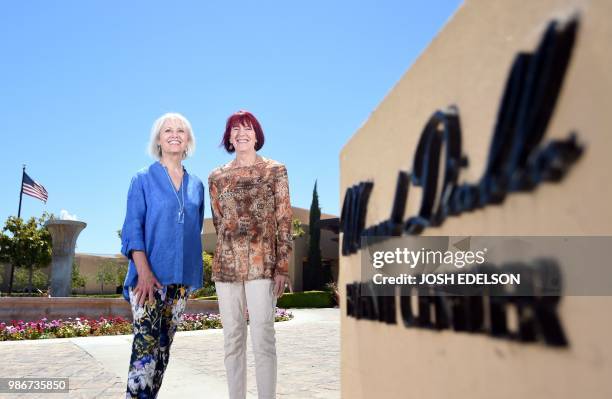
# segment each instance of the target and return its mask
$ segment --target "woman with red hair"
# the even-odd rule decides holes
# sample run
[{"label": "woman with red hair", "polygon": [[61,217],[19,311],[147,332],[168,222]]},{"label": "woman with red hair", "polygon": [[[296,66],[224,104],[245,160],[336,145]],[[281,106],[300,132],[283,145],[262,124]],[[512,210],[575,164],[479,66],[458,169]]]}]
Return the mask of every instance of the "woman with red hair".
[{"label": "woman with red hair", "polygon": [[211,171],[208,179],[213,221],[217,236],[217,240],[212,269],[212,279],[215,283],[224,335],[225,365],[227,373],[230,399],[244,399],[246,395],[246,355],[247,323],[244,310],[248,308],[249,321],[256,369],[256,376],[259,398],[275,398],[277,371],[277,363],[274,327],[276,300],[284,291],[289,282],[288,271],[289,259],[292,249],[292,211],[290,203],[287,170],[283,164],[257,154],[264,144],[264,135],[260,124],[253,114],[246,111],[239,111],[228,118],[221,145],[230,153],[234,153],[236,157],[232,161]]}]

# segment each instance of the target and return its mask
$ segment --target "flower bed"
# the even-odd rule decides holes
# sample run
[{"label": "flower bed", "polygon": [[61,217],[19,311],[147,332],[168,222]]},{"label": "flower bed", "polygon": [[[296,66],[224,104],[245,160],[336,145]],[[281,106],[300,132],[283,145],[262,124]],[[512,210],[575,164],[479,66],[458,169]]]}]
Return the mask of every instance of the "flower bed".
[{"label": "flower bed", "polygon": [[132,334],[132,327],[130,321],[120,317],[109,318],[101,317],[97,319],[80,318],[59,319],[50,321],[45,318],[35,322],[13,321],[9,324],[4,323],[0,323],[0,341],[15,340],[23,340],[90,336],[111,335]]},{"label": "flower bed", "polygon": [[[132,325],[131,321],[121,317],[99,318],[100,319],[78,318],[59,319],[50,321],[45,318],[35,322],[13,321],[9,323],[0,322],[0,341],[78,337],[89,336],[116,335],[132,334]],[[177,331],[190,331],[214,328],[215,329],[222,328],[220,315],[213,313],[185,313]],[[290,320],[294,316],[284,309],[276,308],[275,322]]]}]

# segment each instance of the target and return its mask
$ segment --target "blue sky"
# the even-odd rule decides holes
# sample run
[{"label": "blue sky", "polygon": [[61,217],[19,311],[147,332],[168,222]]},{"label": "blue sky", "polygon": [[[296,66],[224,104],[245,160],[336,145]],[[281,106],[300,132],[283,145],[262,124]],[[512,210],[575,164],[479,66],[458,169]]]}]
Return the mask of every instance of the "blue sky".
[{"label": "blue sky", "polygon": [[[3,22],[0,26],[0,116],[3,126],[4,155],[0,158],[0,218],[3,225],[8,216],[17,214],[22,164],[27,164],[27,173],[49,190],[48,204],[24,195],[21,217],[39,216],[45,210],[58,214],[63,208],[89,224],[78,239],[77,252],[109,254],[119,252],[120,244],[115,232],[123,223],[127,190],[132,174],[152,162],[145,151],[151,124],[164,112],[182,112],[192,123],[198,144],[195,156],[184,163],[187,169],[205,181],[210,170],[232,158],[218,147],[226,118],[238,109],[248,109],[258,117],[266,135],[266,143],[260,154],[287,164],[293,206],[309,208],[314,181],[318,180],[320,206],[325,213],[338,214],[340,206],[338,154],[342,146],[371,113],[461,4],[457,1],[369,1],[245,2],[181,1],[174,3],[155,1],[43,1],[11,2],[3,5]],[[210,213],[207,197],[207,218]]]}]

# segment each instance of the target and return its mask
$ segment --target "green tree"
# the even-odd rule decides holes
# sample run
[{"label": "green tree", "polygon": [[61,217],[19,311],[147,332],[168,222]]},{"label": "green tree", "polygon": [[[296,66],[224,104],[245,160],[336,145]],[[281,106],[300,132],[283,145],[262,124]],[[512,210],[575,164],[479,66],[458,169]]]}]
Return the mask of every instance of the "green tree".
[{"label": "green tree", "polygon": [[96,276],[96,282],[101,283],[101,291],[104,292],[104,284],[111,284],[115,282],[117,278],[116,275],[117,271],[117,267],[115,263],[111,261],[107,261],[100,266],[97,271]]},{"label": "green tree", "polygon": [[35,269],[30,277],[29,270],[25,267],[20,267],[15,270],[13,280],[13,286],[16,291],[22,291],[27,290],[31,285],[31,291],[46,291],[48,287],[49,276],[41,269]]},{"label": "green tree", "polygon": [[320,247],[320,237],[321,231],[319,225],[321,214],[318,200],[317,183],[315,180],[315,182],[309,217],[309,238],[308,257],[306,277],[304,284],[306,290],[320,289],[323,285],[322,268],[322,259]]},{"label": "green tree", "polygon": [[293,239],[295,239],[304,235],[305,233],[300,220],[296,218],[295,217],[292,221],[292,235]]},{"label": "green tree", "polygon": [[122,263],[120,264],[116,264],[115,278],[115,282],[117,287],[123,286],[127,272],[129,264],[127,263]]},{"label": "green tree", "polygon": [[215,295],[216,291],[214,283],[212,280],[212,266],[214,255],[214,253],[210,253],[205,251],[202,252],[203,268],[203,272],[204,276],[203,280],[202,291],[206,293],[206,295]]},{"label": "green tree", "polygon": [[0,261],[9,263],[13,266],[10,277],[9,286],[9,294],[12,290],[14,275],[14,268],[25,267],[28,271],[28,291],[32,292],[34,270],[47,266],[51,261],[52,242],[50,233],[45,226],[46,221],[54,218],[53,214],[45,213],[39,218],[32,217],[25,223],[23,219],[11,216],[7,220],[0,234]]},{"label": "green tree", "polygon": [[72,281],[72,289],[74,293],[76,289],[85,287],[87,280],[85,276],[80,273],[79,264],[75,261],[77,260],[73,260],[71,279]]},{"label": "green tree", "polygon": [[204,251],[202,251],[203,269],[204,273],[203,286],[205,286],[213,283],[211,278],[212,276],[212,264],[214,256],[214,255],[215,254]]}]

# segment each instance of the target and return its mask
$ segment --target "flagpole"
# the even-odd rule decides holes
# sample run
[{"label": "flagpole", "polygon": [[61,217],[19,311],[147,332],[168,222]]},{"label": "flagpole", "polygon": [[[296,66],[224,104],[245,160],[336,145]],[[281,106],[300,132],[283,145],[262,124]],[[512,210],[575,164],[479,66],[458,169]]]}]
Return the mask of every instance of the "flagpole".
[{"label": "flagpole", "polygon": [[18,218],[20,218],[21,208],[22,202],[23,188],[23,184],[25,172],[26,165],[24,164],[23,163],[22,178],[22,179],[20,187],[19,210],[18,208]]},{"label": "flagpole", "polygon": [[[20,197],[19,201],[18,218],[20,218],[23,190],[23,184],[25,172],[26,165],[24,164],[23,163],[22,178],[22,179],[20,187]],[[10,269],[9,284],[8,291],[8,295],[11,295],[12,291],[14,275],[14,266],[11,261]]]}]

